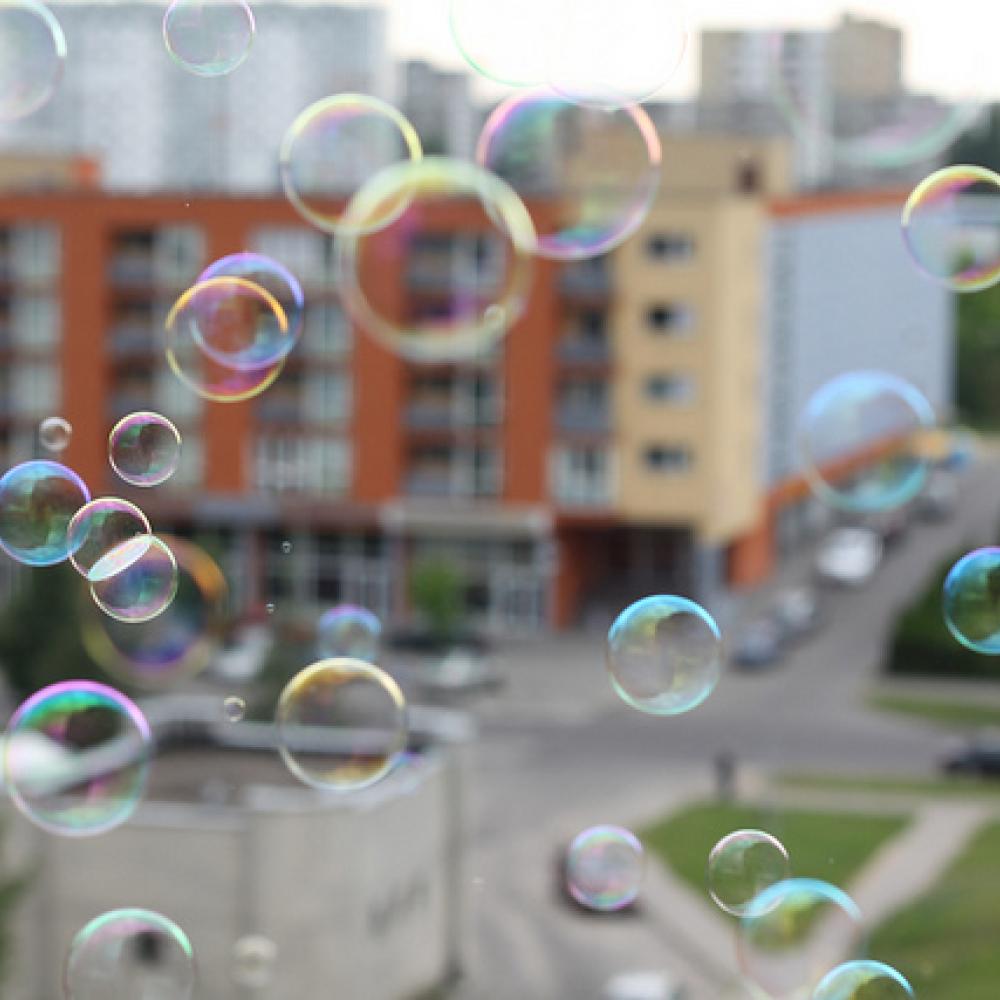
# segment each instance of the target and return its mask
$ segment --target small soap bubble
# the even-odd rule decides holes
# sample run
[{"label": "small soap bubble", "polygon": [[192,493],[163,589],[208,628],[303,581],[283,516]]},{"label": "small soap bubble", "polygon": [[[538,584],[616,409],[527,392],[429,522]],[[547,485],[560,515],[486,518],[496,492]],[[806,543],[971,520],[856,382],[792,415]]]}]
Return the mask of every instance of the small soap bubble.
[{"label": "small soap bubble", "polygon": [[178,589],[178,567],[172,551],[163,540],[152,534],[144,534],[133,537],[117,546],[95,564],[88,575],[93,600],[104,613],[117,620],[129,623],[147,622],[162,614],[171,604]]},{"label": "small soap bubble", "polygon": [[317,625],[317,652],[323,658],[348,657],[374,663],[378,658],[382,627],[378,617],[369,610],[353,605],[343,604],[330,609],[321,616]]},{"label": "small soap bubble", "polygon": [[140,535],[151,533],[151,527],[148,519],[141,509],[131,502],[118,498],[107,497],[93,500],[81,507],[68,524],[67,535],[70,547],[70,562],[78,572],[92,582],[101,578],[102,573],[114,571],[114,560],[105,561],[105,557],[123,543]]},{"label": "small soap bubble", "polygon": [[728,834],[715,845],[709,855],[707,870],[709,893],[719,907],[736,916],[743,916],[760,892],[774,884],[788,878],[790,873],[789,859],[786,849],[775,837],[763,831],[744,828]]},{"label": "small soap bubble", "polygon": [[153,911],[130,908],[110,911],[93,919],[78,932],[71,943],[64,965],[64,989],[67,1000],[97,1000],[168,997],[172,1000],[190,1000],[195,982],[195,966],[193,949],[187,935],[173,920]]},{"label": "small soap bubble", "polygon": [[64,451],[69,445],[72,435],[72,425],[62,417],[49,417],[42,421],[39,427],[39,440],[43,448],[54,454],[58,454]]},{"label": "small soap bubble", "polygon": [[144,793],[151,752],[151,730],[141,711],[129,698],[108,686],[88,681],[67,681],[41,689],[24,702],[12,715],[2,745],[4,783],[16,808],[31,821],[48,832],[76,838],[103,833],[128,821]]},{"label": "small soap bubble", "polygon": [[48,7],[36,0],[5,0],[0,6],[0,121],[11,121],[26,117],[44,106],[53,96],[63,76],[67,50],[65,36],[59,23]]},{"label": "small soap bubble", "polygon": [[[737,938],[737,955],[741,970],[750,983],[772,997],[810,997],[820,981],[836,963],[836,955],[856,955],[864,937],[860,910],[851,898],[837,887],[816,879],[792,878],[778,882],[762,891],[750,904],[740,922]],[[810,933],[817,926],[821,926],[823,934]],[[836,948],[831,950],[830,941],[836,942]]]},{"label": "small soap bubble", "polygon": [[687,712],[701,704],[713,691],[721,675],[721,634],[715,621],[704,608],[690,600],[672,595],[654,595],[638,601],[622,611],[609,630],[606,655],[612,686],[621,699],[632,707],[649,714],[668,716]]},{"label": "small soap bubble", "polygon": [[368,787],[387,775],[406,749],[408,731],[404,697],[395,680],[379,667],[357,659],[340,657],[321,660],[296,674],[281,692],[275,716],[279,752],[292,774],[305,783],[321,790],[347,791]]},{"label": "small soap bubble", "polygon": [[1000,282],[1000,175],[983,167],[959,164],[936,171],[919,184],[909,196],[902,213],[902,229],[905,243],[915,264],[929,278],[955,291],[975,292]]},{"label": "small soap bubble", "polygon": [[276,610],[276,606],[274,602],[267,602],[265,606],[266,613],[269,615],[273,615]]},{"label": "small soap bubble", "polygon": [[915,994],[913,988],[902,974],[890,966],[875,960],[853,960],[845,963],[833,969],[821,980],[810,1000],[913,1000]]},{"label": "small soap bubble", "polygon": [[109,435],[109,461],[115,472],[127,483],[141,487],[152,487],[163,483],[173,475],[179,465],[181,449],[181,436],[174,424],[167,418],[154,412],[143,411],[130,414],[123,418],[114,426]]},{"label": "small soap bubble", "polygon": [[566,860],[566,882],[569,892],[580,905],[592,910],[608,912],[622,909],[632,904],[638,896],[643,871],[644,855],[641,843],[633,833],[621,827],[609,825],[591,827],[577,835],[568,848]]},{"label": "small soap bubble", "polygon": [[942,607],[946,625],[956,640],[975,652],[988,655],[1000,655],[1000,547],[985,547],[968,553],[956,562],[947,575],[943,586]]},{"label": "small soap bubble", "polygon": [[910,383],[888,372],[868,370],[845,373],[826,383],[815,392],[806,406],[799,432],[799,446],[804,472],[816,496],[831,506],[852,513],[871,513],[898,508],[913,499],[925,485],[929,464],[928,446],[936,420],[933,408],[922,393]]},{"label": "small soap bubble", "polygon": [[226,720],[233,723],[242,721],[245,716],[246,710],[246,702],[242,697],[236,696],[228,696],[223,703],[223,713]]},{"label": "small soap bubble", "polygon": [[89,489],[77,474],[61,464],[45,460],[34,460],[14,466],[0,478],[0,547],[17,562],[33,566],[48,566],[64,561],[71,555],[72,547],[68,537],[68,527],[75,513],[90,500]]},{"label": "small soap bubble", "polygon": [[232,957],[232,979],[239,986],[252,990],[264,990],[272,984],[278,953],[277,945],[270,939],[260,935],[248,935],[239,939],[234,945]]},{"label": "small soap bubble", "polygon": [[281,547],[283,554],[289,554],[293,551],[293,546],[291,542],[286,540],[282,542]]},{"label": "small soap bubble", "polygon": [[218,77],[232,72],[248,58],[256,33],[256,23],[251,7],[245,0],[173,0],[163,16],[162,33],[167,52],[180,67],[193,74],[206,77]]}]

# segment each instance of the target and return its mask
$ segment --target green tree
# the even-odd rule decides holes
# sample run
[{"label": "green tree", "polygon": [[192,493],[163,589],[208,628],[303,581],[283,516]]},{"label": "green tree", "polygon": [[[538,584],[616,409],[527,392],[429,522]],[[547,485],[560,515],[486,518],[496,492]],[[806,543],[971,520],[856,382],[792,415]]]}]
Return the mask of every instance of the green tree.
[{"label": "green tree", "polygon": [[948,151],[947,160],[950,164],[968,164],[982,166],[1000,173],[1000,105],[992,105],[982,120],[959,136]]},{"label": "green tree", "polygon": [[465,614],[464,599],[464,582],[460,571],[453,562],[442,558],[433,558],[417,563],[411,571],[410,584],[410,595],[415,608],[437,642],[445,644],[454,638]]},{"label": "green tree", "polygon": [[100,672],[85,650],[81,638],[80,601],[85,598],[85,582],[67,563],[52,567],[25,570],[22,584],[0,614],[0,665],[13,694],[20,699],[46,685],[69,679],[100,677]]}]

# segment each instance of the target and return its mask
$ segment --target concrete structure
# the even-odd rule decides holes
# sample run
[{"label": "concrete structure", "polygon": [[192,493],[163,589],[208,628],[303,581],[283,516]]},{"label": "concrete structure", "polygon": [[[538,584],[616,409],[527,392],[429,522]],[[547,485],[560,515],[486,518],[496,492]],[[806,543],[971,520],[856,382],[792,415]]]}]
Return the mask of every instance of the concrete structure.
[{"label": "concrete structure", "polygon": [[[323,795],[296,784],[273,754],[190,751],[155,761],[148,798],[127,825],[96,838],[78,839],[46,835],[17,818],[4,870],[32,871],[28,893],[11,925],[15,940],[3,994],[13,1000],[61,996],[63,959],[74,934],[93,917],[118,907],[141,907],[163,913],[178,923],[192,940],[197,966],[197,997],[238,1000],[259,996],[297,997],[335,995],[356,1000],[409,1000],[440,985],[459,970],[461,937],[460,894],[462,835],[458,760],[446,750],[415,758],[370,790],[345,796]],[[234,980],[234,944],[246,935],[261,935],[277,945],[276,960],[261,993]]]},{"label": "concrete structure", "polygon": [[768,284],[764,355],[764,474],[767,491],[767,512],[758,540],[749,535],[741,545],[744,555],[758,542],[772,557],[790,549],[821,522],[823,512],[803,479],[795,440],[800,418],[812,394],[831,377],[858,369],[889,370],[911,382],[925,394],[944,424],[951,418],[955,382],[954,357],[954,299],[949,292],[917,276],[899,235],[899,216],[907,190],[774,198],[768,208],[770,220],[766,249]]},{"label": "concrete structure", "polygon": [[471,79],[465,72],[442,70],[424,61],[408,61],[400,67],[401,109],[421,137],[425,152],[464,158],[472,158],[481,120],[471,94]]},{"label": "concrete structure", "polygon": [[52,3],[51,7],[65,30],[68,53],[63,81],[49,105],[18,123],[5,124],[0,140],[3,149],[54,152],[98,158],[107,188],[126,191],[187,190],[269,191],[277,186],[277,150],[287,128],[304,106],[329,94],[354,91],[394,99],[394,82],[387,48],[385,12],[377,7],[351,7],[284,0],[261,0],[252,4],[259,29],[248,60],[231,74],[211,79],[194,76],[174,63],[165,50],[161,26],[164,4],[142,0]]},{"label": "concrete structure", "polygon": [[927,156],[914,166],[889,160],[874,169],[847,147],[850,142],[911,120],[915,132],[927,131],[927,121],[944,120],[949,113],[930,96],[906,93],[903,75],[903,34],[896,26],[846,14],[831,28],[806,30],[708,30],[702,32],[697,128],[751,134],[794,134],[797,183],[810,188],[829,186],[869,187],[876,184],[914,182],[927,173]]}]

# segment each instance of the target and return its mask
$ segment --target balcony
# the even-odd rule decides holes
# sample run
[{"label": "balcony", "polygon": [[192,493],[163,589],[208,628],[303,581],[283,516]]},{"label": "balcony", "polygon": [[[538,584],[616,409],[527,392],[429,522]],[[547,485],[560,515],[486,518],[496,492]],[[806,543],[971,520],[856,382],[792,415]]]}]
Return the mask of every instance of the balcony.
[{"label": "balcony", "polygon": [[571,364],[608,364],[611,359],[610,345],[606,339],[573,337],[569,336],[560,340],[557,345],[557,357],[561,362]]},{"label": "balcony", "polygon": [[426,498],[439,498],[452,496],[455,492],[452,477],[449,471],[425,470],[414,470],[407,475],[405,485],[405,491],[408,496]]},{"label": "balcony", "polygon": [[558,406],[556,413],[556,424],[559,431],[573,433],[605,434],[610,432],[611,426],[611,418],[609,410],[606,406],[598,406],[584,407],[577,405],[563,405]]}]

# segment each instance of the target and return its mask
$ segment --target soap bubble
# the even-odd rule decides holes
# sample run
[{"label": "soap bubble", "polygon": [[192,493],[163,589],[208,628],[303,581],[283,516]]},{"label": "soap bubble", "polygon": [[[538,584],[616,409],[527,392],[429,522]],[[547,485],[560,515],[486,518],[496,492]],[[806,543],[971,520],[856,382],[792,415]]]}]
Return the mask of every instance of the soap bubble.
[{"label": "soap bubble", "polygon": [[178,585],[178,571],[175,558],[168,545],[155,535],[145,534],[136,536],[120,544],[91,567],[88,575],[93,599],[99,608],[111,617],[123,622],[134,623],[146,622],[163,613],[174,599]]},{"label": "soap bubble", "polygon": [[638,896],[642,876],[644,855],[640,841],[628,830],[617,826],[603,825],[590,828],[577,835],[569,846],[566,861],[566,881],[569,892],[580,905],[596,911],[616,911],[631,905]]},{"label": "soap bubble", "polygon": [[[107,497],[91,500],[78,510],[69,523],[67,531],[71,563],[78,572],[89,579],[92,569],[121,544],[139,535],[150,534],[151,527],[148,519],[141,509],[131,502],[118,498]],[[97,576],[105,570],[99,567]]]},{"label": "soap bubble", "polygon": [[715,688],[721,673],[721,634],[713,618],[695,602],[674,595],[656,595],[637,601],[621,612],[609,630],[607,644],[607,663],[613,687],[620,698],[633,708],[654,715],[674,715],[687,712],[703,702]]},{"label": "soap bubble", "polygon": [[51,833],[77,837],[103,833],[129,820],[144,792],[151,753],[151,732],[144,715],[130,699],[106,685],[81,680],[54,684],[35,693],[16,710],[9,722],[2,748],[4,781],[16,808],[32,822]]},{"label": "soap bubble", "polygon": [[176,923],[161,914],[147,910],[130,908],[110,911],[93,919],[76,934],[67,953],[64,968],[64,990],[68,1000],[127,1000],[152,1000],[157,997],[172,1000],[188,1000],[192,995],[195,979],[194,953],[188,937]]},{"label": "soap bubble", "polygon": [[164,15],[162,33],[167,52],[180,67],[193,74],[205,77],[218,77],[232,72],[248,58],[257,29],[251,6],[244,0],[173,0]]},{"label": "soap bubble", "polygon": [[317,651],[321,657],[348,657],[373,662],[377,661],[382,628],[378,617],[369,610],[349,604],[343,604],[330,609],[321,616],[317,625]]},{"label": "soap bubble", "polygon": [[0,6],[0,121],[10,121],[26,117],[44,106],[53,96],[62,78],[67,53],[65,36],[57,19],[45,5],[35,0],[5,0]]},{"label": "soap bubble", "polygon": [[72,424],[60,417],[48,417],[42,421],[39,427],[39,440],[43,448],[55,454],[59,454],[67,448],[72,436]]},{"label": "soap bubble", "polygon": [[784,846],[773,836],[761,830],[741,829],[726,835],[713,848],[709,855],[707,873],[710,894],[719,907],[736,916],[743,916],[761,891],[789,877],[789,858]]}]

